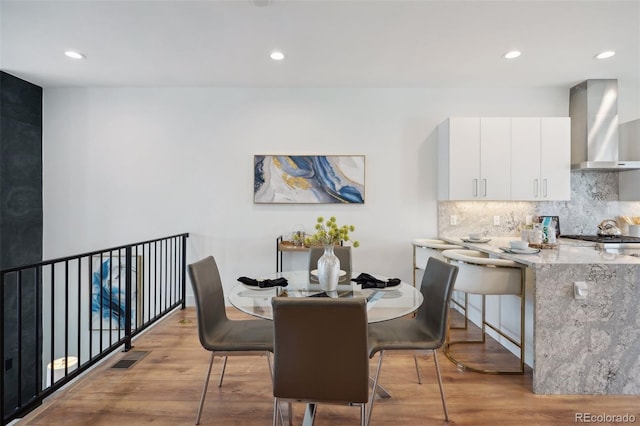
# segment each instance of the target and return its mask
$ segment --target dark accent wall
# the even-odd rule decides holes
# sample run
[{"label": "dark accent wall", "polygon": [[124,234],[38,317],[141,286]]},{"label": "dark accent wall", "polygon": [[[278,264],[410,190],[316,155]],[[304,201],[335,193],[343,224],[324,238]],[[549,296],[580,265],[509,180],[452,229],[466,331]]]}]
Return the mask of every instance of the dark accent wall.
[{"label": "dark accent wall", "polygon": [[[42,88],[6,73],[0,71],[0,270],[41,261],[42,255],[43,214],[42,205]],[[4,308],[2,323],[4,334],[5,357],[0,367],[5,370],[3,399],[5,416],[11,414],[18,398],[18,354],[22,353],[21,362],[22,403],[26,402],[41,385],[40,380],[42,368],[35,354],[41,335],[40,301],[36,289],[39,285],[34,274],[25,274],[19,285],[15,279],[6,282],[0,298]],[[18,334],[18,312],[20,312],[23,332]],[[21,300],[18,300],[18,284],[21,288]]]}]

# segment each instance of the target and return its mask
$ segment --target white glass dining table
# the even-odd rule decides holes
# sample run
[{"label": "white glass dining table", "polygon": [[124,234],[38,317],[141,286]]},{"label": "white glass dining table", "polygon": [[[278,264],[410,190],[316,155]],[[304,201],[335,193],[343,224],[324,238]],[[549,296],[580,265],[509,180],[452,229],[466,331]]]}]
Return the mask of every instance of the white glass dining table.
[{"label": "white glass dining table", "polygon": [[[354,297],[364,297],[368,299],[367,308],[368,322],[372,323],[395,319],[409,314],[417,310],[423,301],[423,297],[419,290],[410,284],[401,281],[399,285],[387,288],[379,288],[363,289],[361,285],[351,281],[348,276],[344,276],[339,282],[336,292],[324,292],[308,270],[298,270],[273,273],[255,277],[259,281],[267,279],[286,278],[288,283],[287,287],[274,287],[260,288],[239,283],[232,288],[228,294],[228,300],[236,308],[250,315],[271,320],[272,316],[271,299],[276,296],[297,297],[331,297],[335,298]],[[388,277],[372,274],[380,280],[387,281]],[[351,277],[357,277],[359,273],[352,273]]]}]

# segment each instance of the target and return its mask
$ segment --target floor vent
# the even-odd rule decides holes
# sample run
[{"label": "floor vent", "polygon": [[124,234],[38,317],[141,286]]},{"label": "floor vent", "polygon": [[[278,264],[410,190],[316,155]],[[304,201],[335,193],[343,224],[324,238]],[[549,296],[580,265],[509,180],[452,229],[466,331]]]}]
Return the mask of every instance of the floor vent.
[{"label": "floor vent", "polygon": [[137,362],[146,356],[150,352],[146,351],[130,351],[124,355],[123,358],[116,362],[111,368],[122,369],[127,369],[133,366]]}]

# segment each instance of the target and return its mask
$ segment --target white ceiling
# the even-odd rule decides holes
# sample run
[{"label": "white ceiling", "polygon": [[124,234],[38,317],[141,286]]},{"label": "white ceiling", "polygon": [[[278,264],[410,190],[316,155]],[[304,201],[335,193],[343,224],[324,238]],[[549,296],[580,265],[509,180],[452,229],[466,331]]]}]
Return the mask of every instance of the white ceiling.
[{"label": "white ceiling", "polygon": [[[588,78],[616,78],[636,88],[640,77],[640,0],[484,1],[370,0],[257,0],[161,1],[155,0],[117,1],[0,0],[0,66],[2,70],[42,86],[130,86],[151,87],[176,86],[261,87],[481,87],[557,86],[568,87]],[[72,61],[62,54],[70,48],[86,54],[84,61]],[[515,62],[502,59],[501,55],[515,47],[524,53]],[[286,60],[276,63],[267,56],[274,47],[286,53]],[[595,61],[594,54],[611,49],[618,53],[612,59]],[[254,4],[271,2],[266,7]]]}]

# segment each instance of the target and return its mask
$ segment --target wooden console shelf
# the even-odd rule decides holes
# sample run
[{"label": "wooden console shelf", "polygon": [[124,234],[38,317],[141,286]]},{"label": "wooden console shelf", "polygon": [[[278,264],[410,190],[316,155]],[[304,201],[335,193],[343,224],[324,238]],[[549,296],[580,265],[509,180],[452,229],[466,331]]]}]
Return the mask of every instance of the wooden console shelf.
[{"label": "wooden console shelf", "polygon": [[276,242],[276,272],[282,272],[283,252],[304,252],[309,251],[309,247],[302,245],[294,245],[294,241],[284,241],[282,235],[277,237]]},{"label": "wooden console shelf", "polygon": [[[283,240],[283,235],[277,237],[276,242],[276,272],[282,272],[283,254],[285,252],[306,252],[310,250],[310,247],[303,245],[295,245],[293,241],[289,241]],[[343,245],[342,241],[339,245]]]}]

